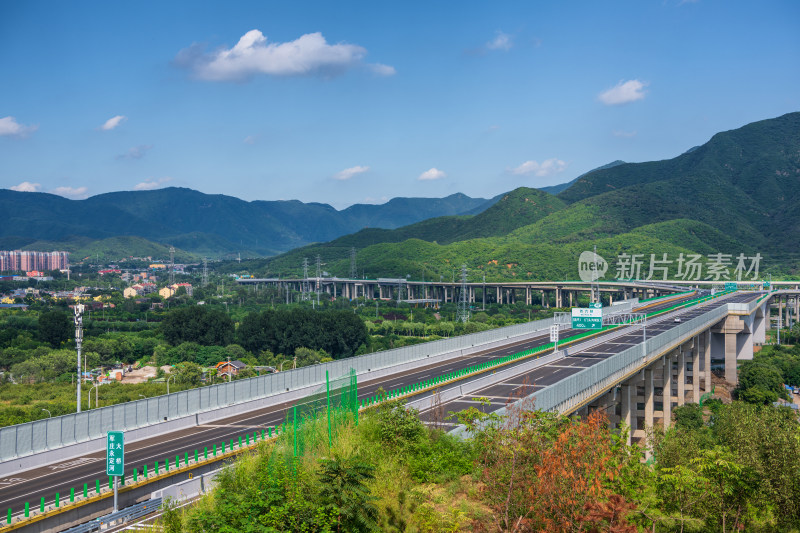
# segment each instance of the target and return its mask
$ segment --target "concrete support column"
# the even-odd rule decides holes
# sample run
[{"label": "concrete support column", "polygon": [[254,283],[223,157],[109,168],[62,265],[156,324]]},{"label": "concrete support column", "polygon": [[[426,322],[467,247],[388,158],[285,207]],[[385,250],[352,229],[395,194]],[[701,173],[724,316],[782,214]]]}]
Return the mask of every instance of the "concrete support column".
[{"label": "concrete support column", "polygon": [[498,285],[498,287],[496,287],[496,302],[499,304],[503,304],[502,299],[501,289]]},{"label": "concrete support column", "polygon": [[632,401],[631,394],[631,389],[632,385],[628,384],[622,384],[620,387],[620,395],[621,409],[620,422],[624,422],[627,427],[628,432],[627,439],[627,444],[630,445],[633,432],[636,428],[634,427],[635,421],[635,416],[634,418],[631,402]]},{"label": "concrete support column", "polygon": [[663,412],[664,416],[663,423],[665,429],[671,426],[672,402],[672,387],[673,381],[672,377],[673,373],[672,354],[668,352],[663,358],[663,390],[662,394]]},{"label": "concrete support column", "polygon": [[680,406],[684,405],[685,401],[685,392],[686,370],[686,351],[687,353],[686,345],[681,345],[678,350],[678,361],[677,384],[677,405]]},{"label": "concrete support column", "polygon": [[700,337],[699,335],[693,338],[692,357],[692,386],[693,392],[692,397],[694,403],[699,403],[701,394],[700,391]]},{"label": "concrete support column", "polygon": [[556,307],[559,308],[563,307],[563,297],[562,290],[559,286],[555,289],[556,301]]},{"label": "concrete support column", "polygon": [[709,329],[704,334],[704,376],[705,392],[709,392],[712,390],[711,355],[711,330]]},{"label": "concrete support column", "polygon": [[734,332],[726,332],[724,335],[725,357],[725,380],[734,384],[738,384],[737,359],[737,334]]},{"label": "concrete support column", "polygon": [[569,294],[569,307],[573,307],[574,306],[573,301],[573,291],[570,291]]}]

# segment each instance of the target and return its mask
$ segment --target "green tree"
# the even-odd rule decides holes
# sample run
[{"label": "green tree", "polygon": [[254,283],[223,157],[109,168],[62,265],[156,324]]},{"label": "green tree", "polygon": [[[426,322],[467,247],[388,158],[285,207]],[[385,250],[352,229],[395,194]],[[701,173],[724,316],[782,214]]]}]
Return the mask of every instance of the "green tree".
[{"label": "green tree", "polygon": [[378,510],[374,503],[375,498],[371,494],[366,483],[375,478],[375,467],[357,459],[343,459],[336,457],[332,459],[324,459],[320,461],[322,469],[318,476],[321,485],[320,494],[322,501],[333,508],[338,515],[338,530],[345,532],[358,532],[373,531],[378,528],[377,520]]},{"label": "green tree", "polygon": [[780,398],[788,398],[783,385],[783,376],[780,370],[772,364],[759,361],[746,361],[739,368],[739,385],[735,391],[738,398],[749,403],[771,403]]},{"label": "green tree", "polygon": [[198,364],[190,362],[184,362],[177,365],[174,371],[176,376],[174,380],[178,383],[191,386],[197,386],[201,384],[202,380],[202,369]]},{"label": "green tree", "polygon": [[678,465],[673,468],[666,468],[659,470],[657,478],[657,491],[663,502],[665,510],[672,513],[678,513],[679,528],[682,533],[688,521],[693,526],[702,525],[702,521],[695,516],[702,514],[698,508],[705,492],[709,490],[709,480],[704,477],[688,466]]},{"label": "green tree", "polygon": [[185,342],[193,342],[207,346],[226,346],[232,343],[234,335],[234,325],[229,316],[220,311],[210,309],[205,306],[191,306],[174,310],[167,314],[160,327],[165,338],[170,344],[175,345]]},{"label": "green tree", "polygon": [[56,310],[42,313],[39,317],[38,324],[38,330],[40,341],[50,344],[54,348],[60,347],[61,343],[69,340],[74,331],[74,326],[72,321],[66,313]]},{"label": "green tree", "polygon": [[692,460],[692,464],[699,474],[708,481],[709,490],[705,491],[705,502],[708,506],[712,520],[716,521],[721,528],[722,533],[738,530],[746,526],[748,505],[751,501],[754,494],[755,481],[752,471],[736,461],[736,457],[728,448],[716,445],[713,449],[701,451],[699,456]]}]

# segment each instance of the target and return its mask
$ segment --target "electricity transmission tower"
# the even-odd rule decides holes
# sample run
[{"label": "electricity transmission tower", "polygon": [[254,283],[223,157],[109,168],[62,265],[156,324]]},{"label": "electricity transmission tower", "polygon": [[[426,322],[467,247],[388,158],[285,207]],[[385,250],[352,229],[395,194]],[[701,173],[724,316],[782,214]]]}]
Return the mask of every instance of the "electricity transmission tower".
[{"label": "electricity transmission tower", "polygon": [[405,278],[398,278],[398,285],[397,302],[398,306],[399,306],[403,299],[404,282],[406,281]]},{"label": "electricity transmission tower", "polygon": [[593,256],[594,266],[592,278],[591,291],[591,302],[596,303],[601,302],[601,297],[600,292],[599,285],[597,281],[598,277],[598,257],[596,251],[596,244],[594,247]]},{"label": "electricity transmission tower", "polygon": [[302,300],[309,300],[310,290],[308,272],[308,266],[309,268],[308,259],[306,256],[303,261],[303,279],[301,287],[301,294]]},{"label": "electricity transmission tower", "polygon": [[316,284],[315,288],[317,304],[318,306],[320,302],[320,295],[322,282],[321,277],[322,279],[322,272],[321,267],[322,265],[321,260],[321,256],[317,254],[316,259]]},{"label": "electricity transmission tower", "polygon": [[174,271],[174,257],[175,251],[174,246],[170,246],[170,251],[169,249],[170,257],[170,262],[169,281],[169,285],[173,285],[175,281],[174,278],[175,278]]},{"label": "electricity transmission tower", "polygon": [[458,307],[457,320],[463,322],[467,322],[470,317],[470,312],[468,302],[467,270],[466,264],[462,264],[461,271],[461,287]]},{"label": "electricity transmission tower", "polygon": [[350,279],[357,279],[356,251],[355,247],[351,247],[350,256]]}]

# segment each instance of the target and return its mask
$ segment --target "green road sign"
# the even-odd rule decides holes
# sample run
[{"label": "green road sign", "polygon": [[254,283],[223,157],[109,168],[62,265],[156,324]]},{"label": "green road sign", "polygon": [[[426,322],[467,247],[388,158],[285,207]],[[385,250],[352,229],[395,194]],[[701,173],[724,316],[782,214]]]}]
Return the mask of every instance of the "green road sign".
[{"label": "green road sign", "polygon": [[588,308],[572,308],[571,325],[572,329],[602,329],[602,308],[592,307]]},{"label": "green road sign", "polygon": [[107,434],[107,447],[106,454],[107,476],[122,476],[124,473],[124,432],[120,431],[109,431]]},{"label": "green road sign", "polygon": [[598,309],[602,309],[602,304],[601,302],[597,302],[595,303],[591,303],[589,304],[589,308]]},{"label": "green road sign", "polygon": [[734,291],[738,289],[738,284],[735,282],[725,282],[724,286],[724,290],[728,291],[729,290],[734,290]]}]

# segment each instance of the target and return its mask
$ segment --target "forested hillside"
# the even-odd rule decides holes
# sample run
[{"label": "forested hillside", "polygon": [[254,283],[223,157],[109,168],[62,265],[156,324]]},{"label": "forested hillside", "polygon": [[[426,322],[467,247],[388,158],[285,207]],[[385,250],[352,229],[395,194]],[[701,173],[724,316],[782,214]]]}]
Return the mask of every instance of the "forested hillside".
[{"label": "forested hillside", "polygon": [[708,263],[708,255],[722,253],[733,269],[740,253],[749,258],[761,254],[760,268],[776,275],[800,276],[800,253],[795,246],[800,240],[800,113],[793,113],[715,135],[709,142],[668,161],[617,164],[588,173],[556,196],[523,187],[504,195],[500,201],[479,215],[432,219],[391,231],[366,230],[323,244],[301,248],[270,260],[242,266],[256,271],[299,275],[303,258],[319,255],[332,275],[349,275],[351,247],[357,249],[358,273],[372,277],[409,275],[414,279],[451,278],[453,269],[465,263],[475,276],[485,272],[487,279],[576,279],[578,255],[596,245],[599,253],[610,261],[622,254],[641,254],[647,262],[654,253],[660,258],[666,253],[673,263],[669,274],[675,275],[680,254],[701,254]]}]

